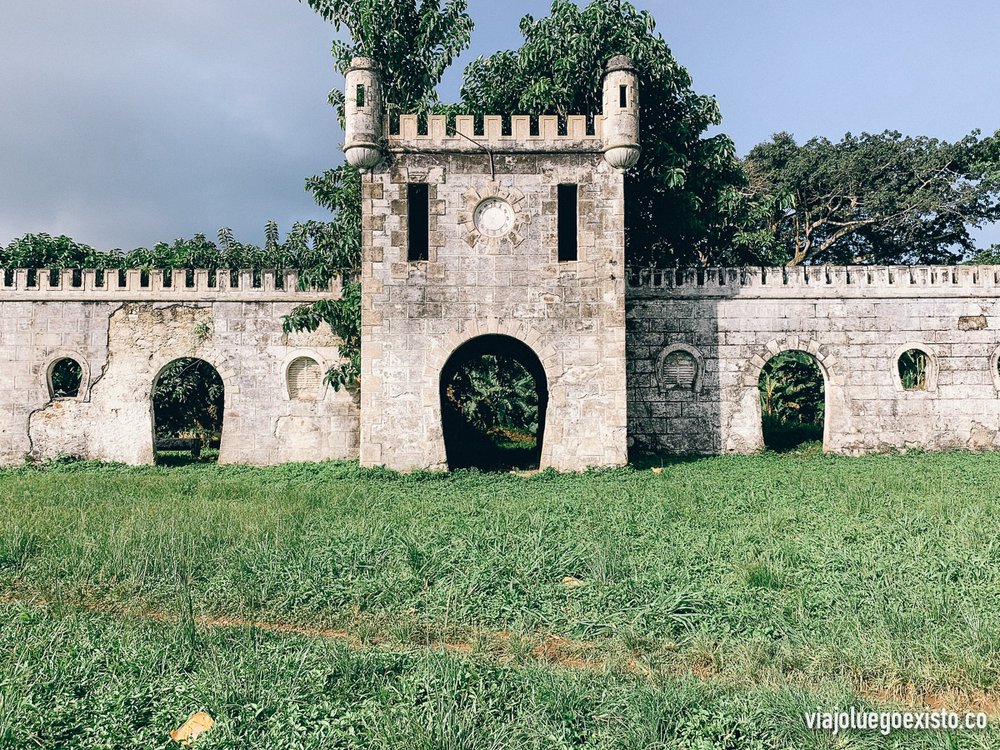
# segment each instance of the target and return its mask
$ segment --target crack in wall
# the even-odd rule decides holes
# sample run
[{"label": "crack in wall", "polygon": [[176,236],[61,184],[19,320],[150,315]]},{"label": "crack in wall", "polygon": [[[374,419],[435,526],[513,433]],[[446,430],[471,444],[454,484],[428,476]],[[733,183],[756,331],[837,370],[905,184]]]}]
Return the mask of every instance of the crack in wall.
[{"label": "crack in wall", "polygon": [[[329,332],[288,335],[281,330],[280,309],[270,303],[254,304],[243,301],[87,301],[53,300],[17,312],[39,337],[28,342],[20,368],[6,380],[0,377],[0,388],[21,388],[15,412],[2,427],[14,437],[0,463],[15,464],[72,455],[85,459],[117,461],[138,465],[152,461],[152,387],[162,366],[181,357],[202,358],[218,370],[226,385],[226,418],[233,417],[232,431],[227,429],[227,460],[264,465],[284,461],[316,461],[354,458],[358,452],[358,413],[356,394],[331,392],[304,412],[281,397],[286,388],[284,360],[291,349],[310,351],[318,361],[336,361],[339,341]],[[37,373],[61,351],[82,363],[86,372],[77,398],[52,398],[50,389],[41,387]],[[308,429],[299,428],[303,418]]]},{"label": "crack in wall", "polygon": [[92,397],[94,387],[103,379],[111,362],[112,357],[111,338],[111,328],[112,320],[116,314],[124,308],[126,304],[122,303],[108,312],[107,319],[105,344],[106,346],[106,355],[105,360],[98,375],[92,379],[90,384],[84,401],[90,402]]},{"label": "crack in wall", "polygon": [[[98,374],[86,384],[86,390],[82,398],[78,399],[75,403],[92,403],[93,393],[94,388],[104,377],[110,364],[112,355],[111,342],[111,327],[113,318],[126,304],[118,303],[108,310],[106,315],[105,336],[104,346],[105,354],[103,363]],[[49,400],[40,406],[28,412],[25,423],[28,446],[27,454],[33,460],[37,458],[35,451],[35,440],[32,423],[36,415],[46,412],[55,406],[56,400],[50,395]]]}]

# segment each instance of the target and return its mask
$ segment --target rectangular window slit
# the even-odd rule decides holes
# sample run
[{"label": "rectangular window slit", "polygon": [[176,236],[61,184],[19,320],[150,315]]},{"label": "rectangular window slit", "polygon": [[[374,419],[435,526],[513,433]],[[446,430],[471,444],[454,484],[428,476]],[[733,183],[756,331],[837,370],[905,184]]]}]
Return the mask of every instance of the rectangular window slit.
[{"label": "rectangular window slit", "polygon": [[365,108],[365,84],[358,84],[356,90],[356,104],[358,108]]},{"label": "rectangular window slit", "polygon": [[620,107],[625,109],[628,105],[627,88],[626,85],[620,85]]},{"label": "rectangular window slit", "polygon": [[408,208],[408,261],[425,261],[429,259],[429,208],[428,185],[423,183],[410,183],[407,188]]},{"label": "rectangular window slit", "polygon": [[560,184],[558,188],[558,258],[560,262],[577,260],[578,256],[578,186],[574,184]]}]

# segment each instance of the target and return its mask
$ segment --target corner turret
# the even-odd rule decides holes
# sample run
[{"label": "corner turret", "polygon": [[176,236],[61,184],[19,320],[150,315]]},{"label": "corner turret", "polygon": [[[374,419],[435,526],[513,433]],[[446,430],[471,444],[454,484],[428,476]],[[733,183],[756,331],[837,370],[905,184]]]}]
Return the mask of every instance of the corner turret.
[{"label": "corner turret", "polygon": [[383,106],[381,86],[377,73],[370,59],[361,57],[353,58],[346,75],[345,104],[345,143],[343,149],[350,164],[362,171],[371,170],[382,160],[381,144],[383,121]]},{"label": "corner turret", "polygon": [[603,84],[604,146],[605,159],[613,167],[624,170],[636,165],[640,155],[639,130],[639,98],[638,75],[630,59],[625,56],[617,56],[608,61]]}]

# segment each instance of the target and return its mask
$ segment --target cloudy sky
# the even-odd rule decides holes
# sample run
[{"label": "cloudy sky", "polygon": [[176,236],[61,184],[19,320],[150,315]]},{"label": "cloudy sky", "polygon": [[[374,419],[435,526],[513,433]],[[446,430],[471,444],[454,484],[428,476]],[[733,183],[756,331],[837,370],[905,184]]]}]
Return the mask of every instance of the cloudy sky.
[{"label": "cloudy sky", "polygon": [[[335,30],[297,0],[0,0],[0,244],[28,232],[64,233],[99,248],[131,248],[231,226],[243,241],[261,242],[264,222],[273,217],[285,230],[293,221],[324,217],[303,188],[304,178],[340,162],[342,135],[326,99],[328,90],[341,85],[328,52]],[[733,136],[741,153],[778,130],[788,130],[800,138],[887,129],[954,139],[976,128],[990,133],[1000,128],[1000,4],[993,0],[960,0],[947,4],[925,0],[840,0],[836,3],[766,0],[638,0],[635,5],[651,10],[679,61],[691,71],[697,91],[717,95],[725,118],[723,130]],[[476,56],[519,45],[518,18],[525,13],[543,14],[548,4],[537,0],[469,0],[476,23],[472,48],[442,82],[442,98],[456,98],[464,64]],[[983,243],[1000,242],[1000,230],[983,233]]]}]

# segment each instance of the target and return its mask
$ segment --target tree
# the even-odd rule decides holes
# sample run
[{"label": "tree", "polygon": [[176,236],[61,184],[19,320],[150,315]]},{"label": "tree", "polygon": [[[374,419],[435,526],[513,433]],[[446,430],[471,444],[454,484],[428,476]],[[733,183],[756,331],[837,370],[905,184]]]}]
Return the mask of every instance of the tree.
[{"label": "tree", "polygon": [[224,386],[220,376],[213,366],[203,360],[194,358],[181,358],[169,364],[159,376],[152,394],[157,437],[175,436],[191,432],[195,433],[207,443],[211,437],[221,431],[224,408]]},{"label": "tree", "polygon": [[995,243],[988,248],[977,252],[969,261],[969,263],[978,264],[983,264],[1000,265],[1000,243]]},{"label": "tree", "polygon": [[951,263],[976,250],[968,229],[1000,219],[1000,170],[997,159],[999,134],[981,141],[977,131],[954,143],[923,137],[905,137],[896,131],[877,134],[847,135],[838,143],[817,137],[800,146],[787,132],[753,148],[744,163],[749,180],[746,208],[749,219],[745,230],[736,237],[737,243],[761,263],[797,265],[803,263]]},{"label": "tree", "polygon": [[[370,58],[379,73],[388,114],[424,111],[437,102],[436,87],[454,58],[469,46],[474,22],[467,12],[467,0],[339,0],[307,0],[308,4],[339,31],[343,26],[350,32],[351,41],[335,40],[332,51],[338,69],[342,74],[346,72],[353,57],[361,56]],[[338,88],[330,93],[330,101],[337,108],[342,124],[344,117],[344,92]]]},{"label": "tree", "polygon": [[533,376],[520,362],[513,358],[494,355],[483,355],[464,363],[457,368],[446,388],[446,395],[469,424],[484,434],[508,431],[537,434],[539,426],[539,407],[537,386]]},{"label": "tree", "polygon": [[[308,0],[308,4],[339,30],[346,26],[352,40],[336,40],[332,52],[339,71],[345,75],[353,56],[370,57],[380,77],[388,114],[425,111],[437,102],[436,87],[448,66],[469,44],[473,23],[464,0],[407,0]],[[343,342],[340,348],[343,362],[326,373],[326,381],[336,388],[356,386],[360,373],[360,326],[361,298],[358,278],[361,250],[361,176],[357,170],[346,164],[306,180],[318,204],[331,211],[334,220],[324,225],[313,223],[310,236],[318,256],[304,280],[327,273],[342,277],[344,290],[341,300],[326,300],[298,308],[284,320],[285,331],[315,330],[325,321]],[[344,93],[338,89],[331,91],[329,98],[344,125]]]},{"label": "tree", "polygon": [[629,55],[639,72],[642,159],[626,176],[626,238],[629,258],[632,263],[684,264],[720,262],[727,254],[734,226],[730,216],[744,181],[731,139],[723,134],[705,138],[706,129],[722,121],[716,99],[694,93],[690,74],[677,62],[663,38],[655,32],[654,17],[622,0],[592,0],[583,10],[570,0],[553,0],[549,17],[538,19],[526,15],[519,25],[525,41],[520,49],[478,58],[467,67],[462,92],[462,109],[477,115],[556,115],[600,113],[605,62],[617,55]]},{"label": "tree", "polygon": [[56,237],[43,233],[25,235],[12,241],[5,247],[0,250],[0,268],[8,269],[21,268],[31,269],[96,268],[109,268],[120,267],[125,257],[119,252],[102,252],[63,235]]}]

